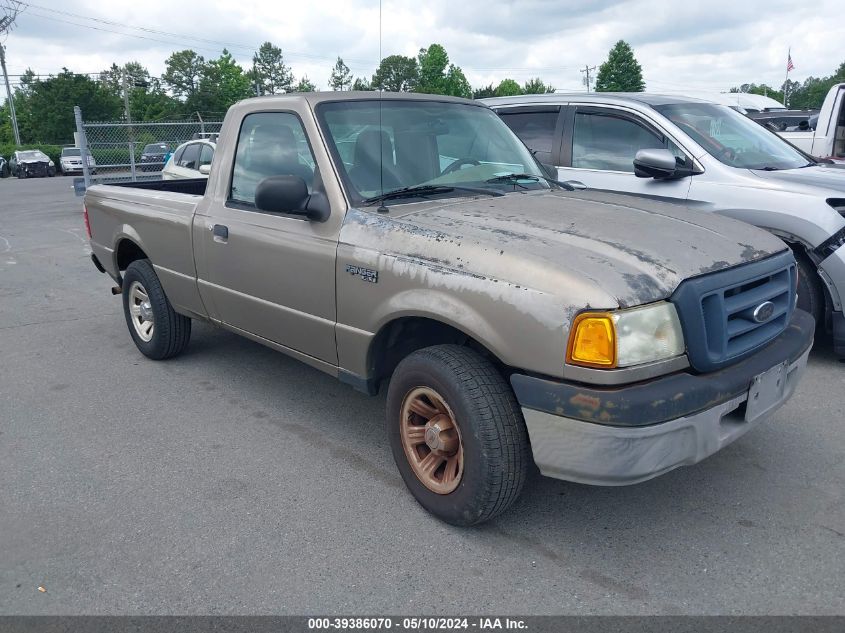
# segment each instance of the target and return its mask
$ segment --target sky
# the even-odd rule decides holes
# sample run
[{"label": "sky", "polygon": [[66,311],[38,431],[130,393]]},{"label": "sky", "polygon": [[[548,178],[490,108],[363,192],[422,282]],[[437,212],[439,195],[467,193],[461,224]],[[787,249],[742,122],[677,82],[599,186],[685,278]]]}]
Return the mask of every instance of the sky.
[{"label": "sky", "polygon": [[381,56],[393,54],[416,55],[419,49],[438,42],[446,48],[451,62],[461,67],[475,88],[510,77],[522,82],[538,76],[560,90],[584,90],[580,68],[601,65],[613,43],[622,38],[633,46],[649,92],[725,91],[746,82],[782,84],[790,46],[795,67],[789,79],[830,75],[842,62],[842,0],[816,0],[809,11],[793,0],[720,0],[671,2],[664,0],[383,0],[382,5],[372,0],[151,0],[129,2],[94,0],[26,0],[12,32],[4,37],[12,84],[28,67],[39,74],[57,73],[64,67],[79,73],[95,73],[115,63],[139,61],[155,75],[163,73],[165,59],[174,51],[190,47],[208,59],[218,56],[225,45],[240,63],[248,67],[254,50],[265,40],[280,46],[297,79],[304,76],[325,90],[335,57],[341,56],[356,76],[371,77]]}]

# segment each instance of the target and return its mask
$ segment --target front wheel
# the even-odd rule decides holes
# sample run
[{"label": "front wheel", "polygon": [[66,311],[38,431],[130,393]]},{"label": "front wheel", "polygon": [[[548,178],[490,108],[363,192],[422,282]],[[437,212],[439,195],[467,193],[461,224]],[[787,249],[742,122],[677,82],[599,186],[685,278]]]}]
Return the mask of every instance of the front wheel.
[{"label": "front wheel", "polygon": [[820,284],[817,269],[806,254],[802,252],[794,252],[798,270],[798,300],[797,307],[811,314],[816,321],[817,325],[823,325],[825,304],[823,291]]},{"label": "front wheel", "polygon": [[154,360],[163,360],[176,356],[186,348],[190,339],[191,329],[191,319],[176,313],[173,309],[149,260],[135,260],[128,266],[124,275],[122,296],[125,318],[132,338],[141,353]]},{"label": "front wheel", "polygon": [[518,497],[527,478],[531,457],[528,436],[521,410],[508,383],[489,361],[471,349],[454,345],[441,345],[420,350],[406,357],[398,366],[390,382],[387,400],[387,432],[396,464],[405,483],[418,502],[431,513],[447,523],[463,526],[479,524],[504,512]]}]

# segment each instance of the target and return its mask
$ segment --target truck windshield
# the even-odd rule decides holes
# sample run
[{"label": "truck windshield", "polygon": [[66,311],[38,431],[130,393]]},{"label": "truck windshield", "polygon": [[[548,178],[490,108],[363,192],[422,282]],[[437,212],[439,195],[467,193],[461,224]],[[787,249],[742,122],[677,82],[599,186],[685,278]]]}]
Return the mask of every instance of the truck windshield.
[{"label": "truck windshield", "polygon": [[81,150],[78,148],[66,148],[62,150],[61,157],[77,157],[81,156]]},{"label": "truck windshield", "polygon": [[710,154],[721,162],[732,167],[748,169],[779,170],[799,168],[808,165],[808,159],[777,136],[750,119],[725,106],[702,103],[681,103],[655,106],[656,110],[665,116],[703,147]]},{"label": "truck windshield", "polygon": [[[436,195],[438,191],[461,196],[461,186],[501,191],[518,189],[548,189],[541,167],[527,148],[493,112],[486,108],[464,103],[386,99],[359,101],[327,102],[318,106],[318,115],[346,188],[352,200],[357,203],[400,189],[430,185],[435,186],[419,190],[421,195]],[[528,177],[495,179],[509,174],[520,174]],[[413,199],[404,198],[394,201],[399,204]]]}]

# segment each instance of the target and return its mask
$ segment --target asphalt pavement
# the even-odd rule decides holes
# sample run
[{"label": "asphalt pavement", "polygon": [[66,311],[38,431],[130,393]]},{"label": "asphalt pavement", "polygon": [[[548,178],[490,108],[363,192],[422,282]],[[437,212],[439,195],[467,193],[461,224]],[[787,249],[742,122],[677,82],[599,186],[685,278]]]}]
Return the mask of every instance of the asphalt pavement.
[{"label": "asphalt pavement", "polygon": [[480,528],[462,529],[442,524],[420,508],[406,490],[393,463],[383,428],[384,397],[370,398],[297,361],[229,333],[197,323],[187,353],[166,363],[147,360],[133,346],[110,279],[93,268],[85,238],[81,199],[74,197],[70,177],[38,180],[0,180],[0,614],[524,614],[845,614],[845,369],[820,341],[794,398],[770,420],[712,458],[633,487],[597,488],[536,477],[509,513]]}]

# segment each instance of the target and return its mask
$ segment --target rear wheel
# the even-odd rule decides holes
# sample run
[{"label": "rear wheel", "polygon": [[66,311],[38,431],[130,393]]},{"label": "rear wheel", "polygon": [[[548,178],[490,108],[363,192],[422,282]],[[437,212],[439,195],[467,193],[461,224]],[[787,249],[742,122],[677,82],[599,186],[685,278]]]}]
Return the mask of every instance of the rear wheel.
[{"label": "rear wheel", "polygon": [[529,442],[521,410],[509,385],[493,365],[481,355],[467,348],[454,345],[443,345],[418,350],[403,360],[393,374],[387,396],[387,432],[396,464],[409,490],[423,507],[442,520],[452,524],[466,526],[482,523],[504,512],[518,497],[526,480],[531,459]]},{"label": "rear wheel", "polygon": [[191,320],[187,317],[176,313],[166,296],[159,280],[148,259],[134,261],[128,266],[124,275],[123,288],[123,303],[126,322],[133,340],[140,351],[146,356],[155,360],[163,360],[177,355],[183,351],[190,340]]}]

